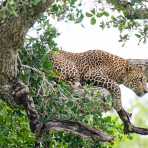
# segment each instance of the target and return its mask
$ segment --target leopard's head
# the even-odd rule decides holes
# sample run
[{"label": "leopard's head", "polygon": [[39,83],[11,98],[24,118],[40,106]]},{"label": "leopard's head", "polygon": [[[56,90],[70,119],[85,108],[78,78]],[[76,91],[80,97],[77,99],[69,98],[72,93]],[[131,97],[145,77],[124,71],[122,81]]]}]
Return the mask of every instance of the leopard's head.
[{"label": "leopard's head", "polygon": [[147,82],[147,80],[144,73],[144,66],[140,65],[129,65],[127,71],[126,75],[124,79],[124,85],[128,87],[134,91],[138,96],[141,96],[145,94],[146,93],[148,93]]}]

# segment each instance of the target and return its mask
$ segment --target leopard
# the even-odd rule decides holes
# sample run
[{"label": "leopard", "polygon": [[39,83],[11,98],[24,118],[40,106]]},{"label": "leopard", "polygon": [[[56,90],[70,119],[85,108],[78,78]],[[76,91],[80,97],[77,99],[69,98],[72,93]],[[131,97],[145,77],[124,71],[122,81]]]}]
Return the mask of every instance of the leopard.
[{"label": "leopard", "polygon": [[[62,80],[77,84],[79,83],[80,85],[91,84],[98,87],[102,87],[106,89],[111,93],[113,100],[113,107],[117,112],[123,122],[127,125],[127,120],[130,125],[130,118],[131,114],[124,110],[122,106],[121,97],[121,90],[119,86],[121,84],[122,84],[131,89],[138,95],[136,96],[141,96],[147,93],[148,91],[147,85],[147,81],[146,77],[144,73],[144,68],[142,65],[138,65],[130,64],[128,60],[118,56],[102,50],[89,50],[84,52],[76,53],[66,51],[62,50],[60,50],[55,53],[56,54],[52,54],[53,69],[59,73],[59,80]],[[130,130],[130,128],[126,128],[126,130]]]}]

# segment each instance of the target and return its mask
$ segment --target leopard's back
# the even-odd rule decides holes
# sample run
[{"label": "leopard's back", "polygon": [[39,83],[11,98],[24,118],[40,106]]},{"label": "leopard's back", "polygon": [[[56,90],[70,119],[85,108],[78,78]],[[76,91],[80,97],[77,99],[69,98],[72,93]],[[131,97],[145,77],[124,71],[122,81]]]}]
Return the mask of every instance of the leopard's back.
[{"label": "leopard's back", "polygon": [[103,73],[107,73],[105,74],[112,79],[118,80],[116,79],[121,79],[122,75],[124,75],[124,74],[126,70],[127,62],[126,60],[114,55],[104,51],[98,50],[90,50],[85,52],[79,53],[75,53],[64,51],[60,51],[57,57],[59,57],[62,59],[59,61],[63,61],[63,62],[67,60],[73,62],[74,64],[77,68],[79,72],[81,78],[83,78],[84,75],[88,70],[96,68],[98,69],[102,69]]}]

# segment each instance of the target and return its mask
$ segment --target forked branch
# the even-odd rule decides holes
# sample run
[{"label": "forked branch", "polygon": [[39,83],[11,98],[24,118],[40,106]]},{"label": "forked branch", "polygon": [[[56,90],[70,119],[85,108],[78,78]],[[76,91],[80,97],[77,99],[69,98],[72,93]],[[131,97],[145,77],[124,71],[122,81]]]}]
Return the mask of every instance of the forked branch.
[{"label": "forked branch", "polygon": [[124,131],[126,134],[131,133],[135,133],[143,135],[148,135],[148,129],[146,128],[142,128],[134,126],[130,121],[129,117],[126,111],[124,110],[122,110],[118,112],[118,114],[120,118],[123,122],[124,126]]}]

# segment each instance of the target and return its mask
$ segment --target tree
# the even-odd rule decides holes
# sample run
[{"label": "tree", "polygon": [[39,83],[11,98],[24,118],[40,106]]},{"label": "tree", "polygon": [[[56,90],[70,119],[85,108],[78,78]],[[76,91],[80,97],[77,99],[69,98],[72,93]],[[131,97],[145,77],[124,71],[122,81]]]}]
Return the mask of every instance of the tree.
[{"label": "tree", "polygon": [[[44,0],[46,1],[39,0],[25,1],[17,0],[19,1],[8,0],[4,0],[6,1],[1,1],[0,6],[0,54],[1,58],[0,69],[0,95],[2,99],[12,106],[17,106],[15,107],[23,106],[27,113],[30,123],[30,127],[33,133],[35,133],[37,138],[36,143],[36,147],[39,147],[42,140],[43,135],[52,129],[57,130],[62,130],[74,132],[83,137],[89,137],[98,138],[102,141],[112,141],[113,137],[110,136],[101,131],[90,128],[78,122],[67,120],[51,120],[45,123],[41,122],[39,113],[36,109],[32,98],[33,92],[29,95],[28,87],[18,80],[18,76],[19,66],[22,65],[18,57],[19,52],[22,50],[25,42],[25,38],[26,34],[30,28],[34,25],[36,21],[42,19],[42,17],[48,15],[43,13],[46,12],[55,15],[59,18],[68,18],[74,21],[79,22],[83,19],[83,15],[75,5],[76,1],[61,1],[61,3],[55,3],[51,0]],[[95,21],[95,15],[98,14],[100,18],[100,14],[93,10],[91,15],[87,14],[91,19],[93,25]],[[45,77],[46,72],[42,72],[32,67],[31,71],[35,71],[41,75]],[[118,24],[120,28],[126,29],[126,23],[121,21],[122,22]],[[145,39],[145,33],[147,30],[146,26],[144,26],[145,31],[142,35],[140,33],[140,38]],[[102,16],[109,14],[102,10],[102,11]],[[135,22],[127,27],[131,27],[136,26]],[[112,22],[116,23],[118,21],[114,18],[112,18]],[[77,12],[75,15],[73,10],[71,14],[71,8]],[[126,16],[124,18],[120,17],[119,20],[124,20]],[[121,11],[126,10],[121,7]],[[117,4],[113,1],[112,2],[113,4]],[[25,68],[31,68],[29,67],[24,67]]]}]

